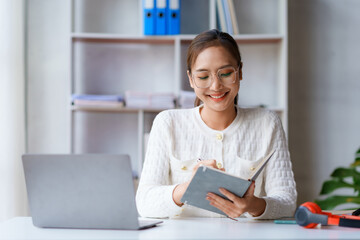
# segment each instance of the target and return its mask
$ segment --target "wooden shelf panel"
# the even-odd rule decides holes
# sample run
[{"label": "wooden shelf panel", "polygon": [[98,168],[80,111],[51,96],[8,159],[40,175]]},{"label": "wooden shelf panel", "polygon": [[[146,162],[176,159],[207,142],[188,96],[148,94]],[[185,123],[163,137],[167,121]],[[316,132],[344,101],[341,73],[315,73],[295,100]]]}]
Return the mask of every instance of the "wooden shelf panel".
[{"label": "wooden shelf panel", "polygon": [[75,40],[105,42],[114,42],[135,43],[140,43],[161,44],[174,44],[175,40],[175,36],[152,36],[130,35],[115,34],[97,33],[72,33],[71,36],[72,39]]},{"label": "wooden shelf panel", "polygon": [[[102,33],[104,34],[96,33],[72,33],[70,37],[74,40],[91,41],[118,42],[135,43],[165,44],[174,44],[178,39],[182,42],[190,42],[197,36],[190,34],[175,35],[159,36],[152,36],[132,35],[110,34]],[[239,43],[246,43],[269,42],[280,42],[285,37],[280,34],[244,34],[242,35],[233,35],[234,39]]]},{"label": "wooden shelf panel", "polygon": [[[142,111],[145,112],[150,112],[155,113],[163,111],[168,109],[162,108],[140,108],[114,107],[105,107],[101,106],[97,107],[89,106],[76,106],[72,105],[71,108],[72,111],[76,111],[101,112],[108,112],[129,113],[133,113]],[[286,110],[282,107],[275,106],[271,106],[269,107],[264,107],[264,109],[268,109],[277,112],[282,112]],[[254,108],[258,106],[256,106],[239,106],[242,108]]]},{"label": "wooden shelf panel", "polygon": [[105,112],[124,113],[134,113],[142,111],[145,112],[156,112],[154,113],[160,112],[167,109],[161,108],[137,108],[117,107],[105,107],[101,106],[97,107],[93,106],[71,106],[71,110],[74,111],[96,112]]}]

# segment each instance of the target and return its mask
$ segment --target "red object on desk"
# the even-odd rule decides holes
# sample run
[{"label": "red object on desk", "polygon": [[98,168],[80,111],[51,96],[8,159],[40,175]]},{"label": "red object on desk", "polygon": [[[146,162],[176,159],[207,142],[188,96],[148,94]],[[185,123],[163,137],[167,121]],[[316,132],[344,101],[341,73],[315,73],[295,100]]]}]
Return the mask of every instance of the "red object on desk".
[{"label": "red object on desk", "polygon": [[360,216],[344,215],[335,215],[327,212],[323,212],[319,206],[315,203],[311,202],[305,202],[296,210],[295,217],[297,223],[301,226],[308,228],[315,228],[318,224],[327,225],[333,225],[345,227],[351,227],[360,228]]}]

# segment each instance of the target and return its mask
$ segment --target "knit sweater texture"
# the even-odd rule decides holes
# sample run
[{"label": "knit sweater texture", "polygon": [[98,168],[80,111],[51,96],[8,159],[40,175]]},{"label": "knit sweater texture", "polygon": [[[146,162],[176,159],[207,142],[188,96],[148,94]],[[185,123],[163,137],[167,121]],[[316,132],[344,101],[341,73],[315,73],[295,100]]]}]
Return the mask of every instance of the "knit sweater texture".
[{"label": "knit sweater texture", "polygon": [[[226,129],[219,131],[212,129],[205,124],[200,115],[200,106],[192,109],[180,109],[163,111],[156,116],[150,134],[142,172],[136,196],[136,201],[139,214],[144,217],[162,218],[185,217],[223,217],[222,215],[187,205],[179,206],[174,203],[172,196],[175,186],[191,179],[193,168],[197,163],[197,159],[214,159],[222,164],[226,172],[247,179],[261,160],[273,150],[277,150],[255,182],[255,196],[263,198],[266,202],[266,207],[264,213],[255,219],[273,219],[288,216],[293,216],[296,206],[297,193],[286,139],[280,119],[277,114],[271,111],[259,108],[253,109],[245,109],[237,107],[237,116]],[[251,214],[245,213],[244,216],[252,218]]]}]

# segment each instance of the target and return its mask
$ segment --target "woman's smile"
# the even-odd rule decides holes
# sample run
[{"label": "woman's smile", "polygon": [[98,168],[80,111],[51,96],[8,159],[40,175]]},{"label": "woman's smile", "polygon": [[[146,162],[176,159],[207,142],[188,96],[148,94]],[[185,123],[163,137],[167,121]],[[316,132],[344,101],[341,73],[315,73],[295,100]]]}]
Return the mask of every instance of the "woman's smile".
[{"label": "woman's smile", "polygon": [[220,93],[207,95],[211,98],[213,99],[211,100],[218,102],[222,101],[226,97],[228,92],[223,92],[225,93]]}]

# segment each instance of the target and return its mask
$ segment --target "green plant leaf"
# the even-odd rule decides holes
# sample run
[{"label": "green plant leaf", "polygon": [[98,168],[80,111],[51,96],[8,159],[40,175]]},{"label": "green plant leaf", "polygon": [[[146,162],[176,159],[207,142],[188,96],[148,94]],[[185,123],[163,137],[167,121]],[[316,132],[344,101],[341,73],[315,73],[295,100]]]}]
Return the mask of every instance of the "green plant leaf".
[{"label": "green plant leaf", "polygon": [[355,163],[353,163],[349,166],[354,167],[360,166],[360,157],[357,157],[354,162]]},{"label": "green plant leaf", "polygon": [[343,178],[350,177],[360,177],[360,173],[355,170],[357,169],[353,168],[336,168],[331,175],[331,177]]},{"label": "green plant leaf", "polygon": [[352,188],[358,190],[360,190],[360,186],[355,185],[347,183],[341,180],[337,179],[333,179],[331,180],[325,181],[323,184],[320,194],[321,195],[329,194],[330,193],[337,189],[342,188]]},{"label": "green plant leaf", "polygon": [[359,148],[356,153],[356,154],[360,154],[360,148]]},{"label": "green plant leaf", "polygon": [[331,196],[327,198],[322,200],[315,200],[315,204],[316,203],[324,210],[331,210],[335,208],[337,206],[341,204],[350,203],[360,204],[360,197],[358,196]]}]

